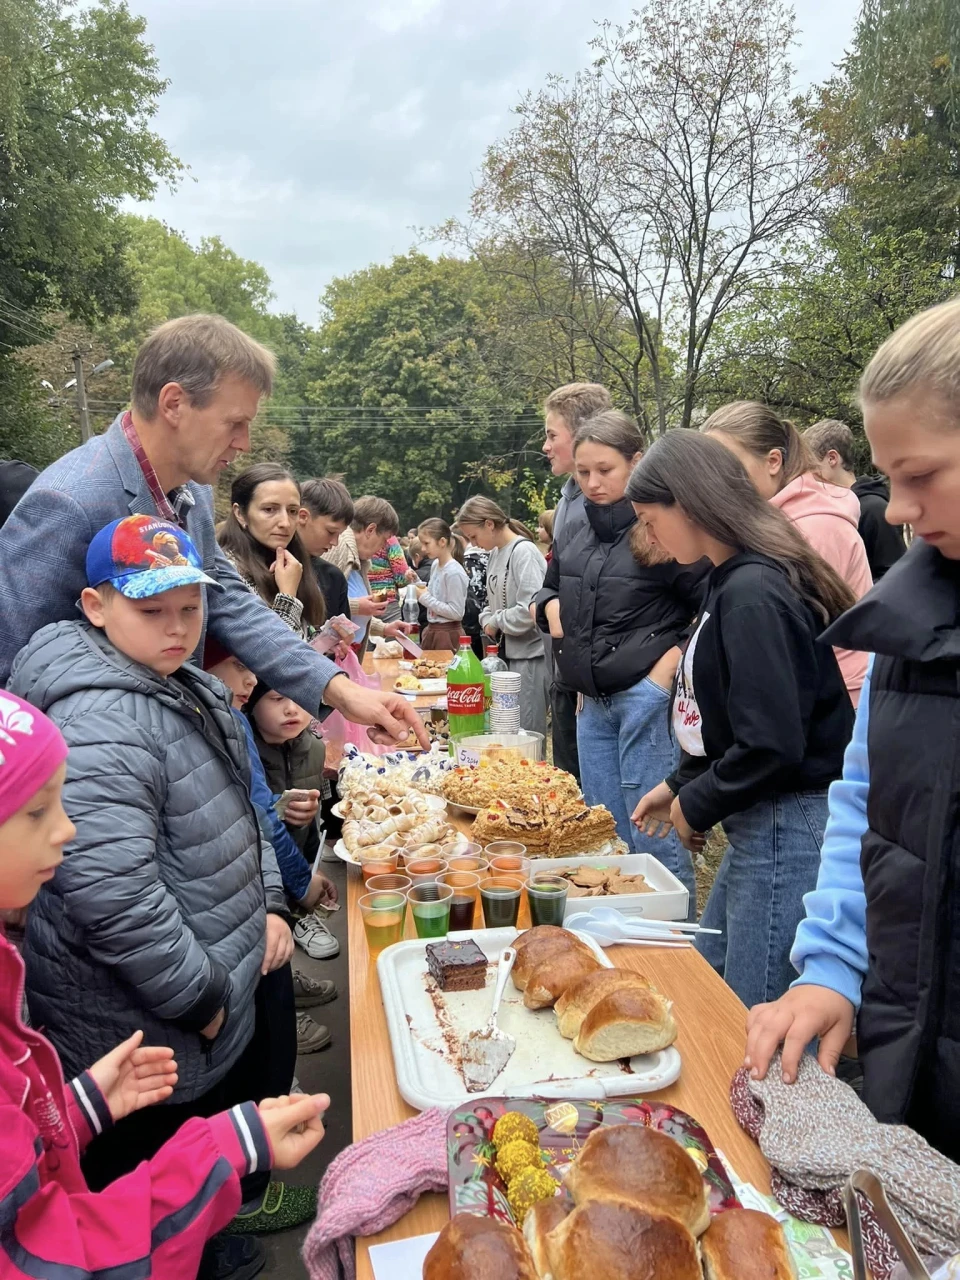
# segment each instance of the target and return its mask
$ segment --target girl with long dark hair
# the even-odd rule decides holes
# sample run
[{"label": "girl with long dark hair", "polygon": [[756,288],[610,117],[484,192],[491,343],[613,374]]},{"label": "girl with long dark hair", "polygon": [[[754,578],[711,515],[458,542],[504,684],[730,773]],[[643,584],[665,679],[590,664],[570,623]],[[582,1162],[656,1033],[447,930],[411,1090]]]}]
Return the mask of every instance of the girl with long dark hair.
[{"label": "girl with long dark hair", "polygon": [[[607,410],[581,425],[574,438],[574,474],[583,495],[586,520],[556,549],[537,600],[538,624],[557,641],[554,652],[559,680],[582,696],[577,721],[577,741],[583,793],[588,804],[604,804],[614,816],[621,840],[643,852],[630,816],[643,796],[676,767],[677,760],[667,713],[680,652],[679,641],[697,612],[708,565],[684,566],[637,543],[637,517],[625,490],[633,467],[642,454],[643,441],[635,422],[618,410]],[[671,831],[658,855],[688,889],[692,913],[696,911],[696,886],[692,857]]]},{"label": "girl with long dark hair", "polygon": [[815,886],[827,811],[827,787],[840,776],[854,713],[832,650],[817,637],[854,602],[851,590],[780,511],[761,497],[736,455],[708,436],[680,428],[659,439],[632,474],[626,490],[651,542],[681,563],[694,563],[706,555],[712,563],[696,625],[680,661],[672,711],[673,728],[682,752],[680,767],[639,801],[633,820],[646,834],[661,835],[673,829],[688,847],[695,847],[715,824],[722,824],[729,843],[703,915],[703,925],[721,930],[720,936],[700,935],[697,945],[746,1005],[779,998],[793,977],[788,955],[803,910],[802,897]]},{"label": "girl with long dark hair", "polygon": [[231,509],[217,540],[250,589],[258,595],[294,630],[306,636],[323,625],[326,617],[324,601],[314,573],[302,571],[308,557],[297,533],[302,494],[299,485],[290,472],[278,464],[266,462],[253,465],[236,477],[231,488]]}]

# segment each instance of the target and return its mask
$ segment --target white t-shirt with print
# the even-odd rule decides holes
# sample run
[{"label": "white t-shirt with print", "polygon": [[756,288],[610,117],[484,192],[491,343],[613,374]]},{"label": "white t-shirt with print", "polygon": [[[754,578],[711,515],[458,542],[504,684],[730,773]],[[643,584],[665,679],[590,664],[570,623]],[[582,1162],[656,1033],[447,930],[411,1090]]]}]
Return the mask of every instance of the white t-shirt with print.
[{"label": "white t-shirt with print", "polygon": [[675,737],[682,750],[688,755],[702,757],[706,754],[703,742],[701,715],[693,684],[693,665],[696,648],[702,628],[711,615],[706,612],[701,618],[685,650],[680,667],[673,709],[673,728]]}]

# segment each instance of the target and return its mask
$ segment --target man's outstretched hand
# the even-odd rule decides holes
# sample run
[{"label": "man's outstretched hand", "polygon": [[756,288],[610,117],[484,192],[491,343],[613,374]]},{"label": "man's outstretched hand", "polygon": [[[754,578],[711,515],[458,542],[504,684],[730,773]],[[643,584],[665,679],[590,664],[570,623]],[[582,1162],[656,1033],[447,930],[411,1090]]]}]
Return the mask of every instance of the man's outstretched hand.
[{"label": "man's outstretched hand", "polygon": [[372,741],[382,745],[396,745],[407,741],[411,729],[424,750],[430,750],[430,742],[423,719],[416,712],[412,703],[397,694],[368,689],[353,683],[343,674],[330,680],[324,695],[325,704],[340,712],[347,720],[368,727],[368,734]]}]

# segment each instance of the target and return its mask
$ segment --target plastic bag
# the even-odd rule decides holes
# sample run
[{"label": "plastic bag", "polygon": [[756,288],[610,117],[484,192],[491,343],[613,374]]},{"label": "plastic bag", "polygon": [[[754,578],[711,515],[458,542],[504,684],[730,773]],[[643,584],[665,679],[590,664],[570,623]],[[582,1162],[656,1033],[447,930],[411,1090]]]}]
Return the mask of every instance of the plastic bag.
[{"label": "plastic bag", "polygon": [[[341,755],[348,744],[353,744],[365,753],[379,756],[396,750],[395,746],[377,744],[369,737],[366,726],[356,724],[345,719],[341,712],[333,710],[320,723],[321,735],[330,753],[335,756]],[[344,657],[336,660],[336,664],[351,681],[363,687],[380,690],[381,683],[378,677],[368,675],[364,672],[356,655],[352,650],[348,650]]]}]

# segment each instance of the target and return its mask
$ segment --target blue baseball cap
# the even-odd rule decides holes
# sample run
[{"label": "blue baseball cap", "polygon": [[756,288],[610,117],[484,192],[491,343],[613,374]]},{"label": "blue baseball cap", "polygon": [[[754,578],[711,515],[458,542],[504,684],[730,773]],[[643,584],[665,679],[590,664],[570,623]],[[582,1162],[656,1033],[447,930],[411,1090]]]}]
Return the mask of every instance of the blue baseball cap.
[{"label": "blue baseball cap", "polygon": [[96,534],[89,545],[86,560],[87,585],[94,587],[107,583],[129,599],[146,599],[185,585],[202,584],[219,588],[220,584],[203,572],[201,558],[190,536],[178,526],[158,518],[144,515],[134,515],[110,523]]}]

